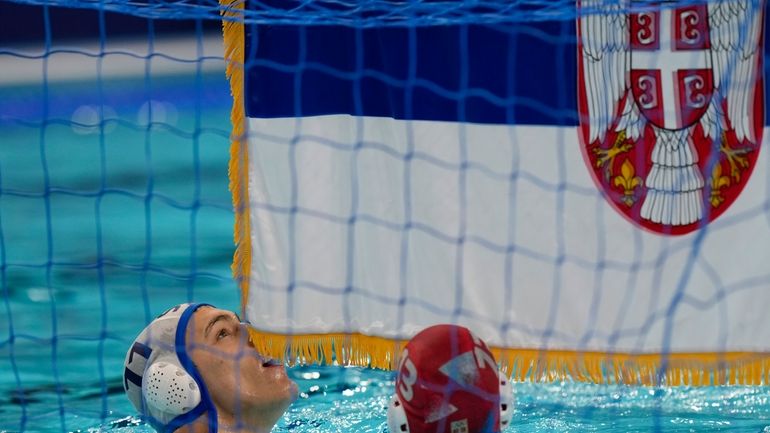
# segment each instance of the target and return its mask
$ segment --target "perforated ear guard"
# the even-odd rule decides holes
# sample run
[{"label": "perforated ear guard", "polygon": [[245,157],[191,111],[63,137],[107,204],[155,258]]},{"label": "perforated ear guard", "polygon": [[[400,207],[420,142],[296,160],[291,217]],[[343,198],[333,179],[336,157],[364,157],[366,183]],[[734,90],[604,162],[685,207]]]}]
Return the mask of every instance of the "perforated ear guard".
[{"label": "perforated ear guard", "polygon": [[500,427],[501,433],[509,425],[513,417],[513,388],[511,383],[507,376],[502,371],[499,372],[500,382]]},{"label": "perforated ear guard", "polygon": [[397,394],[395,394],[390,400],[387,411],[387,418],[389,430],[392,433],[410,433],[407,416],[403,406]]},{"label": "perforated ear guard", "polygon": [[145,402],[150,406],[157,408],[164,412],[176,415],[181,415],[190,411],[201,403],[201,396],[199,388],[193,377],[186,372],[177,362],[175,358],[165,357],[155,361],[145,371],[142,391]]}]

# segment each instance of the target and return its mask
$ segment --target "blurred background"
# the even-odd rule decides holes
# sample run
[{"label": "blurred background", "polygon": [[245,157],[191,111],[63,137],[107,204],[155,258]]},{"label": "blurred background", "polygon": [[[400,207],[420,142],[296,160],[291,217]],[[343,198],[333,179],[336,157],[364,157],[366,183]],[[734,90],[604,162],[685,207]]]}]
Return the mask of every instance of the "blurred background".
[{"label": "blurred background", "polygon": [[172,305],[186,301],[209,302],[228,309],[239,310],[238,291],[231,277],[233,215],[227,179],[231,98],[224,71],[220,23],[215,20],[152,20],[94,10],[25,5],[2,1],[0,5],[0,295],[0,431],[73,431],[119,420],[134,413],[122,393],[122,363],[129,344],[147,322]]}]

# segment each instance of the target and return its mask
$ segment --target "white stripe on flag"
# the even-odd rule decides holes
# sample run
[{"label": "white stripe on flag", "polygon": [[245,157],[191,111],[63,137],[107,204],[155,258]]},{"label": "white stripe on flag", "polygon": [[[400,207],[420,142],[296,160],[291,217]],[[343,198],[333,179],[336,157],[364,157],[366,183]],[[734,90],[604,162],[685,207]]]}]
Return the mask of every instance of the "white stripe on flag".
[{"label": "white stripe on flag", "polygon": [[[614,210],[597,189],[585,164],[575,128],[462,124],[332,115],[298,119],[250,119],[249,165],[253,263],[248,318],[261,330],[279,333],[355,332],[393,338],[407,338],[427,325],[454,321],[467,326],[493,346],[609,351],[660,352],[666,326],[672,326],[671,351],[770,351],[770,319],[764,301],[770,288],[770,214],[761,207],[768,197],[768,151],[762,151],[756,169],[737,202],[709,227],[688,278],[682,279],[698,233],[667,238],[638,229]],[[672,317],[666,314],[682,280],[684,297]],[[407,297],[404,305],[398,305],[404,284]],[[467,162],[463,189],[461,183],[463,160]],[[463,233],[463,220],[465,242],[461,249],[456,241]],[[404,249],[407,254],[406,267],[401,263]],[[412,145],[414,158],[405,159]],[[351,293],[340,294],[350,284]],[[459,319],[452,315],[461,306]]]}]

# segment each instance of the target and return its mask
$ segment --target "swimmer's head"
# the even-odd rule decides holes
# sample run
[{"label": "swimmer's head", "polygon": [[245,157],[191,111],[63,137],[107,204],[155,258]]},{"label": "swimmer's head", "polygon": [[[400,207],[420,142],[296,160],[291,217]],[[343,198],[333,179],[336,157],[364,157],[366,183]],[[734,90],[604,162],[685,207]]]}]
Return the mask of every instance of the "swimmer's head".
[{"label": "swimmer's head", "polygon": [[505,375],[499,372],[498,365],[485,343],[466,328],[453,325],[437,325],[425,329],[412,338],[401,354],[396,383],[396,393],[388,406],[388,423],[391,433],[496,433],[509,424],[511,419],[513,398],[510,383]]},{"label": "swimmer's head", "polygon": [[124,387],[131,403],[157,431],[172,432],[185,426],[199,426],[201,431],[215,432],[224,426],[248,426],[258,431],[269,431],[297,396],[297,386],[287,376],[282,363],[259,355],[249,340],[247,328],[234,313],[203,304],[182,304],[170,309],[149,324],[136,339],[127,353],[124,372]]}]

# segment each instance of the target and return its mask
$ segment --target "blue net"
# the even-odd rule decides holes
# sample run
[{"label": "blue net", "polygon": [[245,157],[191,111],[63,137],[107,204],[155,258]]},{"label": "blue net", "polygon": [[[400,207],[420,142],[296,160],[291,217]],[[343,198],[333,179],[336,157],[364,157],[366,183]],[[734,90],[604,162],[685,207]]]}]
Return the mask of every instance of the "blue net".
[{"label": "blue net", "polygon": [[[378,306],[400,332],[409,316],[430,315],[532,337],[536,349],[569,345],[586,350],[599,341],[612,346],[644,348],[648,335],[661,335],[660,353],[672,352],[678,310],[714,311],[711,346],[724,352],[739,347],[756,352],[763,343],[729,333],[745,303],[729,307],[730,296],[752,296],[770,284],[770,276],[754,263],[744,269],[707,255],[709,242],[748,244],[747,238],[728,239],[740,225],[752,224],[755,242],[768,240],[768,174],[758,169],[751,179],[753,197],[726,213],[766,154],[739,146],[739,138],[708,141],[715,149],[703,163],[705,216],[687,224],[659,224],[662,217],[643,211],[639,185],[648,179],[609,156],[625,152],[620,131],[612,131],[584,155],[570,147],[580,134],[589,135],[591,120],[614,121],[613,113],[590,113],[591,98],[581,86],[594,78],[593,89],[611,85],[581,69],[577,23],[581,16],[645,13],[658,7],[648,1],[609,11],[589,6],[580,13],[572,0],[480,1],[338,1],[252,1],[232,20],[245,23],[251,93],[263,99],[246,103],[249,117],[269,119],[345,114],[412,120],[529,127],[547,125],[564,128],[547,138],[555,147],[547,166],[519,159],[528,146],[539,145],[503,131],[504,152],[467,141],[475,126],[459,128],[446,155],[407,140],[403,149],[379,137],[364,136],[362,123],[354,124],[352,137],[319,137],[292,124],[276,133],[254,129],[250,135],[271,162],[276,191],[290,184],[295,190],[251,202],[252,210],[285,222],[291,239],[286,280],[257,280],[265,292],[289,293],[280,315],[293,319],[304,314],[294,297],[320,298],[340,306],[346,331],[353,331],[359,298]],[[241,4],[224,7],[215,1],[48,1],[8,2],[0,6],[0,288],[4,301],[0,318],[0,431],[151,431],[124,399],[122,378],[124,353],[140,329],[171,305],[186,301],[208,302],[237,312],[241,303],[231,275],[233,212],[228,184],[231,94],[226,80],[220,29],[222,16]],[[661,431],[682,424],[710,429],[723,421],[754,431],[766,427],[765,390],[709,391],[636,390],[564,384],[541,388],[526,383],[513,425],[528,431],[591,430],[605,423],[618,430]],[[349,431],[384,431],[384,408],[394,385],[389,374],[297,369],[293,371],[304,397],[317,405],[295,408],[279,426],[282,431],[332,431],[344,422]],[[468,258],[493,265],[505,295],[488,314],[473,311],[466,301],[467,279],[462,262]],[[386,232],[397,241],[386,245],[397,270],[361,283],[356,253],[371,247],[358,232]],[[514,276],[531,269],[550,275],[541,300],[547,313],[533,322],[510,315],[519,299]],[[312,172],[318,179],[351,178],[345,198],[304,191],[301,181],[311,163],[298,162],[297,148],[303,146],[313,155],[328,155],[334,170]],[[445,298],[423,299],[407,290],[423,284],[408,259],[425,255],[457,261],[437,283],[446,286]],[[576,337],[561,320],[575,275],[587,282],[587,325]],[[599,227],[612,224],[631,234],[620,254],[604,231],[573,225],[575,210],[589,209]],[[452,185],[433,192],[458,195],[457,222],[429,216],[433,185]],[[399,173],[391,209],[384,209],[368,195],[385,183],[376,172]],[[547,220],[529,214],[519,188],[537,189],[551,211]],[[487,215],[477,185],[503,196],[507,218]],[[587,159],[585,170],[598,185],[575,182],[574,157]],[[346,244],[329,251],[324,235],[345,232]],[[306,253],[321,263],[309,271],[296,263]],[[596,324],[610,315],[617,325],[608,335]],[[689,293],[693,283],[709,287],[707,295]],[[666,358],[655,383],[666,385]],[[453,40],[449,48],[429,45],[436,40]],[[375,406],[365,423],[352,422]],[[763,311],[746,310],[761,323]],[[686,1],[677,6],[696,7],[704,2]],[[324,57],[333,43],[338,57]],[[726,383],[715,375],[702,383]],[[347,409],[338,402],[347,397],[354,403]],[[765,125],[762,115],[748,128]],[[738,44],[751,38],[739,31]],[[302,88],[319,92],[307,97]]]}]

